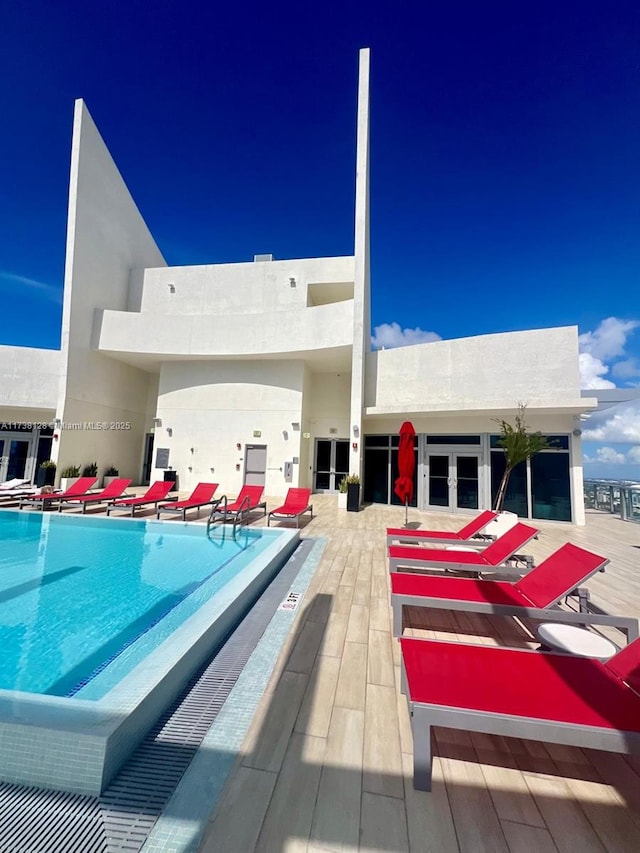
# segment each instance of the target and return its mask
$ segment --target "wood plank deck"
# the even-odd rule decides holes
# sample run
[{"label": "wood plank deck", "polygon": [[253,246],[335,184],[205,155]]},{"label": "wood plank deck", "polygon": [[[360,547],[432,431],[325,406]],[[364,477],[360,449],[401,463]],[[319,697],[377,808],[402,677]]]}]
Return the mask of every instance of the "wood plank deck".
[{"label": "wood plank deck", "polygon": [[[555,851],[561,853],[636,853],[640,848],[640,758],[437,728],[433,792],[414,792],[412,785],[412,742],[406,703],[399,690],[399,649],[391,634],[385,527],[402,525],[404,512],[399,508],[371,506],[356,514],[337,510],[335,497],[314,495],[315,518],[305,526],[303,535],[328,537],[327,547],[219,805],[211,818],[200,849],[204,853],[367,851],[431,853],[521,853]],[[538,562],[568,540],[609,557],[610,566],[590,582],[593,602],[614,613],[640,617],[640,526],[590,510],[586,528],[539,522],[543,534],[526,548]],[[408,630],[431,637],[519,646],[535,642],[527,628],[511,620],[422,610],[423,621]],[[461,525],[460,517],[410,511],[411,519],[427,526],[453,530]]]}]

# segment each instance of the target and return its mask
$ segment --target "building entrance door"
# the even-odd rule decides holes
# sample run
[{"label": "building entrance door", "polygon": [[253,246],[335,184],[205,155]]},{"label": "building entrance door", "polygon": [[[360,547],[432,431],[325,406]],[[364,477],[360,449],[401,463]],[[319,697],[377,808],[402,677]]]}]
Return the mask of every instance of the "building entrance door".
[{"label": "building entrance door", "polygon": [[425,474],[427,487],[426,503],[428,509],[452,512],[478,509],[480,489],[480,453],[460,452],[439,452],[428,454]]},{"label": "building entrance door", "polygon": [[314,491],[332,493],[337,492],[341,481],[348,474],[349,464],[349,440],[337,439],[316,439],[314,473]]}]

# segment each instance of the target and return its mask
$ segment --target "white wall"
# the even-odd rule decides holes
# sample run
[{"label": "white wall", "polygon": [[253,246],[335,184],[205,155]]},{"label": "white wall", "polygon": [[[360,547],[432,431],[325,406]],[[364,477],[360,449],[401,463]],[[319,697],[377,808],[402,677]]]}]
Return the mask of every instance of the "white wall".
[{"label": "white wall", "polygon": [[144,313],[140,314],[105,310],[100,317],[99,349],[103,352],[158,355],[228,356],[267,355],[286,354],[298,358],[315,351],[326,352],[351,349],[352,337],[353,300],[343,302],[300,309],[275,311],[248,315],[239,314],[215,315],[199,314],[165,315]]},{"label": "white wall", "polygon": [[[257,314],[307,307],[308,287],[326,284],[329,291],[331,284],[354,281],[354,257],[336,257],[178,267],[144,270],[142,285],[137,281],[132,291],[129,310],[155,314],[178,315],[190,314],[216,316],[232,314]],[[291,286],[290,278],[295,278],[295,287]]]},{"label": "white wall", "polygon": [[57,415],[63,422],[84,423],[131,423],[130,430],[61,430],[58,446],[59,470],[69,464],[84,464],[96,460],[101,467],[116,464],[122,475],[138,479],[140,468],[150,374],[105,356],[94,350],[94,316],[97,309],[125,310],[128,304],[130,275],[138,268],[163,266],[165,262],[155,243],[83,102],[77,101],[74,115],[62,331],[63,374],[61,378]]},{"label": "white wall", "polygon": [[[62,355],[60,351],[54,350],[20,347],[0,346],[0,407],[31,409],[35,410],[27,420],[34,420],[37,412],[47,411],[53,414],[57,405],[59,381],[62,365]],[[11,420],[18,420],[17,416]]]},{"label": "white wall", "polygon": [[[500,430],[499,425],[493,417],[485,415],[464,414],[458,415],[399,415],[392,417],[381,417],[369,416],[365,418],[363,429],[365,434],[397,434],[403,421],[410,420],[417,433],[466,435],[486,433],[497,434]],[[543,415],[527,410],[525,418],[531,432],[542,431],[546,433],[571,433],[576,426],[573,416],[569,414]],[[515,408],[505,413],[505,420],[512,420],[515,413]]]},{"label": "white wall", "polygon": [[[356,185],[354,235],[355,253],[353,335],[350,400],[350,424],[357,427],[360,433],[365,396],[366,370],[365,359],[371,348],[370,295],[369,208],[369,77],[370,55],[369,49],[361,49],[359,53],[359,68],[356,167]],[[351,444],[349,465],[352,473],[362,474],[362,448],[359,441]]]},{"label": "white wall", "polygon": [[[312,440],[319,437],[324,438],[350,438],[350,410],[351,376],[347,371],[339,374],[331,373],[320,373],[312,374],[309,385],[309,404],[306,410]],[[334,433],[330,430],[338,430]]]},{"label": "white wall", "polygon": [[[156,428],[154,454],[158,447],[170,449],[169,465],[178,471],[180,489],[190,491],[200,480],[220,483],[219,494],[237,495],[243,481],[245,445],[262,444],[267,445],[267,465],[265,495],[283,496],[290,485],[297,486],[298,470],[294,467],[294,481],[287,483],[284,479],[284,462],[300,456],[301,430],[293,431],[292,423],[302,423],[302,399],[305,371],[304,362],[274,361],[251,361],[219,362],[170,362],[163,364],[160,379],[157,413],[163,424]],[[162,479],[164,471],[154,469],[151,479]],[[262,433],[258,438],[252,434],[257,430]]]},{"label": "white wall", "polygon": [[461,411],[477,409],[513,409],[521,400],[533,407],[580,403],[577,327],[558,328],[499,334],[437,342],[370,353],[367,357],[365,406],[385,411],[404,406],[415,406],[424,411]]}]

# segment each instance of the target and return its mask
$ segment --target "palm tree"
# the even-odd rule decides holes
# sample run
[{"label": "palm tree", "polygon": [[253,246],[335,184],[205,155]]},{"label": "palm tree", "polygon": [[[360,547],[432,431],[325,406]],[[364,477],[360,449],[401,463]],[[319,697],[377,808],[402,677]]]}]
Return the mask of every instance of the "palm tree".
[{"label": "palm tree", "polygon": [[526,404],[520,403],[515,418],[515,426],[502,419],[495,419],[500,424],[501,434],[498,444],[503,448],[505,456],[505,468],[494,503],[493,510],[502,511],[506,495],[506,491],[510,476],[515,467],[550,446],[545,438],[540,432],[528,433],[525,417]]}]

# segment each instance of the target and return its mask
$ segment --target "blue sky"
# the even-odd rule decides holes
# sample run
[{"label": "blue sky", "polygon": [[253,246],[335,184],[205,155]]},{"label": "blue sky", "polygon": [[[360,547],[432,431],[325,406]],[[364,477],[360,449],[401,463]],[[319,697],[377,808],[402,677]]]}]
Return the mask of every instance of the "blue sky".
[{"label": "blue sky", "polygon": [[[111,2],[6,3],[0,15],[0,294],[3,304],[3,343],[55,347],[59,344],[67,192],[73,100],[83,97],[169,264],[245,261],[264,251],[281,258],[352,253],[357,49],[371,47],[371,136],[372,321],[375,342],[384,345],[574,323],[580,328],[584,382],[587,387],[640,385],[640,60],[640,6],[635,2],[488,2],[356,4],[346,2],[245,4]],[[640,403],[585,422],[587,475],[640,477]]]}]

